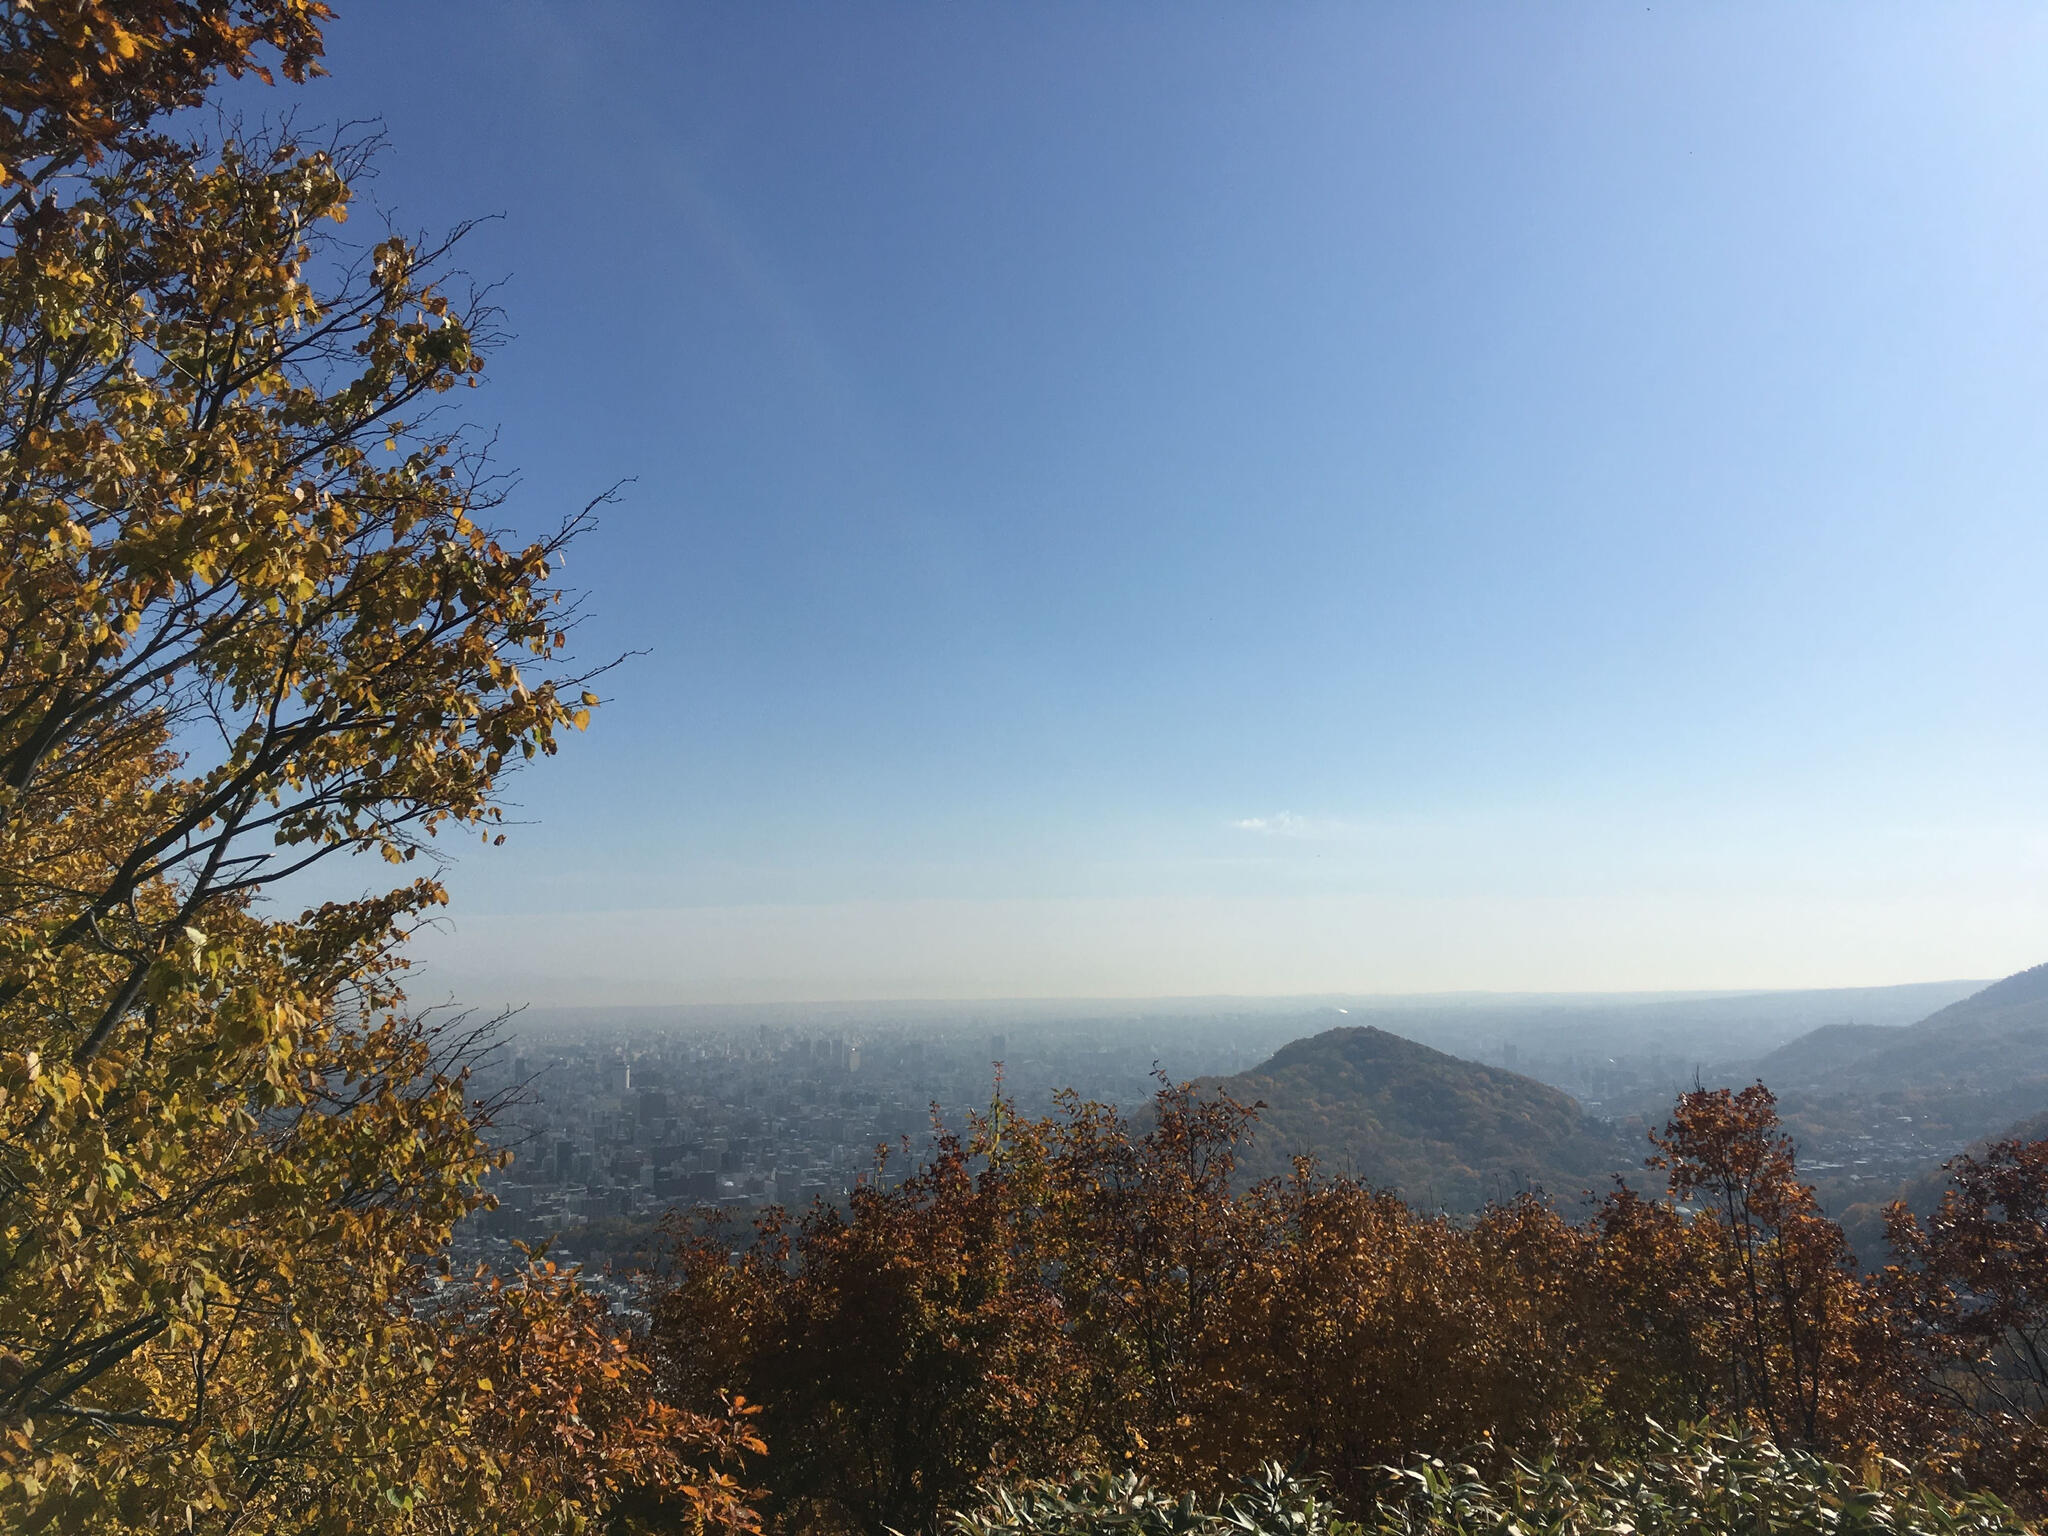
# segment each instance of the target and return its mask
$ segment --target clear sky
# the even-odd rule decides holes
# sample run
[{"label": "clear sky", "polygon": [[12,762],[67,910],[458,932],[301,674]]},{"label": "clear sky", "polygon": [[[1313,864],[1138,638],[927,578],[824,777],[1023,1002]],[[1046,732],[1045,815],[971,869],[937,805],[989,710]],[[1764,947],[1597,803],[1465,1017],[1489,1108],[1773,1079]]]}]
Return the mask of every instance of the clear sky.
[{"label": "clear sky", "polygon": [[581,1001],[1825,985],[2001,974],[2048,958],[2048,15],[2038,6],[567,4],[338,0],[327,79],[303,94],[305,118],[382,118],[392,144],[371,195],[410,228],[486,213],[466,265],[495,280],[515,333],[475,406],[524,480],[509,516],[533,528],[620,476],[635,481],[564,573],[590,594],[584,654],[633,649],[590,733],[516,789],[530,824],[501,852],[466,857],[423,990]]}]

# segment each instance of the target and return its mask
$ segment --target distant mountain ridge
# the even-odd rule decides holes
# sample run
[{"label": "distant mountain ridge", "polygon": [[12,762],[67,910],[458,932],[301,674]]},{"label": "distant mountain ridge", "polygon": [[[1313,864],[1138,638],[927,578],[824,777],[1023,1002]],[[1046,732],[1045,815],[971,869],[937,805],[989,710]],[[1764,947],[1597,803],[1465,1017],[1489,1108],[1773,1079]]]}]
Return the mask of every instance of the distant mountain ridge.
[{"label": "distant mountain ridge", "polygon": [[1570,1095],[1519,1073],[1455,1057],[1376,1027],[1337,1028],[1288,1044],[1256,1069],[1204,1082],[1242,1100],[1265,1102],[1256,1137],[1241,1166],[1249,1178],[1286,1173],[1295,1154],[1314,1154],[1326,1173],[1346,1173],[1398,1191],[1413,1204],[1463,1213],[1527,1189],[1569,1199],[1639,1161],[1639,1154],[1586,1114]]},{"label": "distant mountain ridge", "polygon": [[2048,963],[1990,983],[1906,1026],[1838,1025],[1812,1030],[1754,1062],[1741,1077],[1761,1080],[1778,1095],[1781,1114],[1826,1208],[1840,1215],[1866,1260],[1881,1249],[1882,1208],[1897,1194],[1924,1200],[1944,1182],[1937,1168],[1948,1156],[2048,1113]]},{"label": "distant mountain ridge", "polygon": [[1906,1041],[1910,1035],[1910,1025],[1875,1025],[1846,1023],[1822,1026],[1779,1047],[1756,1063],[1755,1077],[1777,1090],[1822,1086],[1832,1076],[1859,1061]]},{"label": "distant mountain ridge", "polygon": [[1755,1074],[1774,1089],[1823,1088],[1829,1091],[1871,1093],[1941,1089],[2002,1093],[2038,1077],[2048,1084],[2048,963],[2000,980],[1904,1028],[1837,1024],[1807,1033],[1759,1061]]}]

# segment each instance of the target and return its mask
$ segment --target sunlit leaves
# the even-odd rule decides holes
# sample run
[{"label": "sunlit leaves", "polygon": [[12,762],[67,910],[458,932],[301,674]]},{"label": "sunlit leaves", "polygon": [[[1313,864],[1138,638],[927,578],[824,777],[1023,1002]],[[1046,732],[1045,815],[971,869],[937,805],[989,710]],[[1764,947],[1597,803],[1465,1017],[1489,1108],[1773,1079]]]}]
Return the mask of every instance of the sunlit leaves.
[{"label": "sunlit leaves", "polygon": [[[1070,1099],[1049,1119],[1024,1121],[1001,1099],[899,1183],[864,1185],[842,1211],[770,1212],[740,1246],[718,1221],[677,1228],[654,1318],[666,1389],[678,1403],[708,1411],[728,1387],[761,1403],[770,1451],[760,1475],[776,1519],[908,1531],[977,1484],[1079,1467],[1134,1473],[1211,1498],[1268,1459],[1318,1472],[1354,1514],[1377,1496],[1374,1463],[1466,1448],[1492,1473],[1559,1447],[1581,1458],[1630,1454],[1659,1423],[1718,1418],[1766,1435],[1764,1476],[1802,1446],[1860,1462],[1881,1452],[1910,1458],[1933,1480],[1962,1463],[2033,1499],[2048,1483],[2019,1452],[2040,1443],[2038,1386],[2013,1368],[2042,1323],[2042,1146],[1959,1165],[1959,1187],[1916,1250],[1916,1303],[1854,1269],[1839,1229],[1816,1210],[1764,1090],[1685,1094],[1652,1149],[1675,1198],[1654,1201],[1623,1185],[1579,1222],[1528,1196],[1456,1222],[1300,1160],[1291,1178],[1234,1189],[1234,1158],[1256,1123],[1250,1108],[1167,1084],[1141,1122]],[[1998,1459],[1926,1400],[1965,1364],[2005,1373]],[[1931,1376],[1903,1345],[1915,1327],[1937,1356]],[[1139,1499],[1124,1510],[1135,1529],[1163,1511]]]},{"label": "sunlit leaves", "polygon": [[1896,1264],[1885,1277],[1908,1343],[1927,1367],[1922,1404],[1953,1429],[1960,1461],[1974,1477],[2048,1491],[2048,1141],[2005,1141],[1957,1158],[1949,1166],[1950,1184],[1938,1207],[1923,1223],[1902,1203],[1887,1212],[1888,1236]]},{"label": "sunlit leaves", "polygon": [[569,612],[549,573],[580,518],[537,541],[501,541],[482,520],[492,500],[488,468],[433,403],[481,367],[480,319],[434,286],[442,250],[390,235],[361,250],[343,243],[359,149],[261,133],[208,146],[161,136],[155,120],[200,98],[215,72],[261,72],[255,48],[299,79],[319,55],[317,0],[15,1],[0,23],[0,482],[0,1525],[67,1530],[560,1530],[588,1518],[627,1476],[722,1522],[745,1518],[728,1471],[705,1467],[751,1444],[736,1409],[699,1419],[653,1402],[640,1366],[572,1278],[543,1270],[514,1287],[479,1282],[431,1297],[425,1275],[503,1157],[482,1138],[490,1107],[470,1102],[463,1066],[485,1044],[408,1015],[401,990],[405,931],[446,899],[432,877],[290,917],[259,904],[277,878],[339,852],[414,860],[441,828],[497,826],[502,775],[584,724],[593,699],[561,669]]},{"label": "sunlit leaves", "polygon": [[947,1518],[948,1536],[1318,1536],[1326,1530],[1353,1536],[1679,1536],[1728,1532],[1835,1532],[1855,1536],[2025,1536],[2029,1525],[1995,1496],[1952,1493],[1894,1464],[1851,1469],[1737,1429],[1665,1431],[1651,1424],[1641,1444],[1624,1457],[1590,1462],[1547,1455],[1513,1459],[1499,1474],[1452,1459],[1414,1456],[1374,1471],[1371,1494],[1338,1511],[1318,1484],[1270,1463],[1214,1503],[1162,1490],[1139,1476],[1111,1473],[990,1489],[982,1501]]},{"label": "sunlit leaves", "polygon": [[0,14],[0,54],[8,61],[0,73],[0,188],[10,189],[82,160],[95,161],[110,150],[125,148],[161,113],[201,102],[217,70],[272,80],[272,70],[257,58],[259,48],[275,49],[276,72],[296,81],[317,70],[322,47],[319,23],[332,14],[322,0],[228,0],[217,5],[178,0],[11,0]]}]

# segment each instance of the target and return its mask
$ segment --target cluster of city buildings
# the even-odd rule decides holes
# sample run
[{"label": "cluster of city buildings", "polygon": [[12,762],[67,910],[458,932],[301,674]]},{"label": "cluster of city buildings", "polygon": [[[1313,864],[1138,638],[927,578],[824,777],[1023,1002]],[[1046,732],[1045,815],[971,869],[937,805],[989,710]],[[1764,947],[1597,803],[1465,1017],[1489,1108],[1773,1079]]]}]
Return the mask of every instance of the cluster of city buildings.
[{"label": "cluster of city buildings", "polygon": [[1211,1032],[1136,1027],[1107,1038],[1098,1020],[1087,1025],[990,1028],[984,1025],[871,1027],[860,1033],[759,1024],[737,1029],[607,1030],[587,1027],[514,1035],[474,1072],[474,1092],[510,1099],[497,1128],[514,1160],[488,1184],[496,1206],[469,1217],[457,1239],[463,1256],[497,1262],[514,1242],[553,1241],[557,1253],[589,1263],[616,1256],[621,1245],[643,1242],[661,1216],[674,1209],[722,1208],[742,1220],[771,1203],[791,1209],[840,1200],[860,1182],[895,1183],[923,1164],[937,1117],[956,1129],[1000,1093],[1028,1115],[1047,1112],[1060,1089],[1126,1107],[1150,1099],[1160,1070],[1177,1078],[1240,1070],[1267,1047]]}]

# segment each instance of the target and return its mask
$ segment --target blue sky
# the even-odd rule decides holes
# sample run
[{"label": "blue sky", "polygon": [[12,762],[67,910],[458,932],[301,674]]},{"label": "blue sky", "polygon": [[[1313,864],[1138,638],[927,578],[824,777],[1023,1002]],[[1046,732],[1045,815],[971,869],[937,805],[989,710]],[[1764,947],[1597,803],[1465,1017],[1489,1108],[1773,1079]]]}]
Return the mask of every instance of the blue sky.
[{"label": "blue sky", "polygon": [[564,573],[590,594],[585,654],[633,650],[591,732],[516,789],[530,826],[457,871],[454,929],[427,944],[432,986],[558,1001],[1862,984],[2006,972],[2048,957],[2048,518],[2048,13],[2023,7],[401,4],[353,0],[302,116],[381,119],[392,141],[371,196],[410,228],[486,213],[465,264],[501,288],[513,332],[476,407],[524,478],[508,515],[532,528],[621,476],[635,481]]}]

